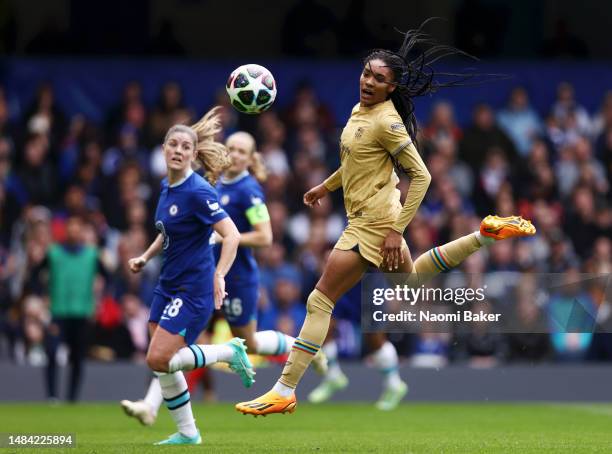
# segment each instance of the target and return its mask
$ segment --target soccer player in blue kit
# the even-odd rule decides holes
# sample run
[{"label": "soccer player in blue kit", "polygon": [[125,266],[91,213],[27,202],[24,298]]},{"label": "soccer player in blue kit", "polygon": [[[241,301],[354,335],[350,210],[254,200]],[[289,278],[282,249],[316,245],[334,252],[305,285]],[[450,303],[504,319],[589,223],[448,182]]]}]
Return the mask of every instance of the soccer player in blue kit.
[{"label": "soccer player in blue kit", "polygon": [[[223,304],[223,310],[233,335],[245,339],[249,352],[265,355],[278,355],[290,352],[295,340],[293,337],[278,331],[270,330],[256,332],[257,322],[257,302],[259,294],[259,273],[252,249],[268,246],[272,243],[272,230],[263,190],[260,184],[266,180],[266,170],[256,149],[256,142],[248,132],[237,132],[228,137],[226,145],[232,163],[224,172],[217,186],[221,206],[229,215],[236,225],[241,234],[237,257],[226,277],[228,295]],[[317,372],[322,374],[326,372],[327,361],[322,351],[313,359],[313,366]],[[222,249],[218,244],[214,248],[216,260],[220,262]],[[215,233],[214,240],[220,239]]]},{"label": "soccer player in blue kit", "polygon": [[[152,337],[147,356],[147,363],[157,376],[162,397],[178,428],[177,432],[158,444],[201,444],[201,436],[195,425],[186,381],[182,371],[207,366],[216,362],[226,362],[232,370],[238,374],[246,387],[252,386],[254,374],[242,339],[235,338],[223,345],[198,345],[193,343],[207,324],[215,308],[220,309],[225,295],[225,276],[232,266],[240,240],[240,234],[226,212],[220,207],[215,189],[208,181],[193,171],[193,167],[202,166],[206,172],[206,177],[214,183],[215,178],[229,163],[225,147],[212,139],[220,129],[218,117],[213,109],[193,126],[176,125],[169,129],[164,140],[163,151],[169,175],[163,180],[160,198],[155,215],[155,224],[159,234],[144,254],[128,261],[132,272],[139,272],[153,256],[161,252],[163,259],[159,280],[151,306],[149,326]],[[213,230],[223,239],[216,269],[209,241]],[[126,413],[135,416],[133,402],[121,401]]]},{"label": "soccer player in blue kit", "polygon": [[[236,258],[225,277],[227,297],[223,301],[222,309],[234,336],[244,339],[249,352],[265,355],[279,355],[290,352],[295,340],[292,336],[273,330],[269,330],[256,332],[257,322],[257,303],[259,296],[259,270],[251,249],[265,247],[272,243],[272,231],[264,194],[261,184],[267,179],[267,172],[260,156],[256,149],[256,142],[250,134],[245,132],[237,132],[227,137],[226,146],[229,157],[229,163],[216,187],[219,196],[220,208],[229,215],[241,234]],[[158,382],[154,379],[151,383],[145,399],[137,401],[122,400],[122,405],[128,415],[136,417],[143,425],[152,425],[156,419],[158,409],[162,401]],[[218,268],[222,261],[226,243],[218,231],[211,236],[211,243],[215,244],[214,255]],[[327,360],[322,350],[314,358],[313,367],[317,373],[324,375],[327,371]]]}]

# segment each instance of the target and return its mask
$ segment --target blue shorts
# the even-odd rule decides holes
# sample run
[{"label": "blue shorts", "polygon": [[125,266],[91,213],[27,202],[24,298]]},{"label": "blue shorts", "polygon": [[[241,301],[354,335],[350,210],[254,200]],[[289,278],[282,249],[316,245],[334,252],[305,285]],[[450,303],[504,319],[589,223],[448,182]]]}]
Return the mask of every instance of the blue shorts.
[{"label": "blue shorts", "polygon": [[247,325],[253,320],[257,320],[257,303],[259,296],[259,288],[258,283],[249,284],[247,283],[235,284],[237,283],[226,282],[226,288],[227,296],[223,303],[222,308],[229,325],[238,327]]},{"label": "blue shorts", "polygon": [[153,300],[150,309],[150,314],[149,321],[157,324],[172,334],[179,334],[183,336],[187,345],[192,344],[206,327],[212,315],[214,308],[214,299],[212,293],[194,298],[193,293],[183,290],[178,290],[170,294],[157,286],[154,291]]}]

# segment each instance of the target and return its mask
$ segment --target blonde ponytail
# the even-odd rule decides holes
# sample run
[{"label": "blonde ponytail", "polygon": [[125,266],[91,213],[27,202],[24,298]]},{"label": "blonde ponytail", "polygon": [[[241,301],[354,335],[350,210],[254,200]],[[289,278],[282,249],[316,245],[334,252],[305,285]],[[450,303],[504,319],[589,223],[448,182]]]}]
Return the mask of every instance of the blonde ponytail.
[{"label": "blonde ponytail", "polygon": [[205,171],[205,176],[211,185],[215,185],[216,181],[224,170],[231,166],[231,162],[226,147],[221,143],[215,141],[215,135],[222,130],[218,111],[221,106],[216,106],[204,115],[198,122],[191,126],[197,137],[196,146],[196,158],[194,162],[196,168],[202,166]]}]

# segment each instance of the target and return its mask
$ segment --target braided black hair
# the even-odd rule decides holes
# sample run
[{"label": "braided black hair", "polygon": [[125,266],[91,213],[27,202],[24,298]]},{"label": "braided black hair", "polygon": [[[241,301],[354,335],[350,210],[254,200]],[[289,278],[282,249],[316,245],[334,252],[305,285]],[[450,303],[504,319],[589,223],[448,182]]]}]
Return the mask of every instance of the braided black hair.
[{"label": "braided black hair", "polygon": [[505,75],[468,73],[452,73],[435,71],[432,66],[436,61],[449,56],[462,56],[475,60],[479,59],[452,46],[440,44],[422,29],[431,21],[438,18],[428,18],[417,29],[401,32],[405,37],[399,50],[395,52],[384,49],[373,49],[364,60],[364,66],[374,59],[379,59],[392,70],[394,77],[393,83],[396,87],[390,97],[412,140],[416,142],[417,124],[412,98],[433,93],[443,87],[470,85],[469,80],[479,76],[490,76],[496,78],[505,77]]}]

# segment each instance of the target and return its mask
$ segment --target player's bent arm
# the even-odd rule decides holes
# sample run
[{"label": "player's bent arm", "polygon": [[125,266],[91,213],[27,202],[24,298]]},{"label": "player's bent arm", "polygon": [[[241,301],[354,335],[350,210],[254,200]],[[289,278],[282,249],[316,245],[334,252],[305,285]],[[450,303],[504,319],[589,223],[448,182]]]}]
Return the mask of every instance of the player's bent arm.
[{"label": "player's bent arm", "polygon": [[252,204],[245,212],[245,215],[249,223],[253,229],[251,232],[241,232],[240,246],[247,247],[254,247],[256,248],[268,246],[272,244],[272,232],[269,213],[266,206],[263,202]]},{"label": "player's bent arm", "polygon": [[411,179],[403,208],[391,228],[402,235],[406,227],[414,217],[426,193],[431,181],[431,176],[412,141],[403,144],[402,148],[393,156],[397,164]]},{"label": "player's bent arm", "polygon": [[225,276],[231,267],[235,259],[241,236],[233,221],[228,216],[213,225],[214,231],[222,238],[221,245],[221,250],[219,259],[217,263],[216,272],[217,276],[225,277]]},{"label": "player's bent arm", "polygon": [[342,167],[339,167],[336,171],[329,176],[323,183],[323,185],[330,193],[342,187]]},{"label": "player's bent arm", "polygon": [[264,247],[271,245],[273,239],[271,225],[270,221],[264,221],[252,225],[254,231],[241,233],[240,242],[240,246],[257,248]]},{"label": "player's bent arm", "polygon": [[148,262],[152,258],[159,254],[162,250],[163,242],[163,236],[160,232],[147,250],[143,253],[141,257],[143,258]]},{"label": "player's bent arm", "polygon": [[132,272],[137,273],[141,271],[142,269],[151,258],[157,255],[161,252],[163,245],[163,236],[160,232],[155,239],[149,247],[141,256],[129,259],[128,263],[129,267]]}]

